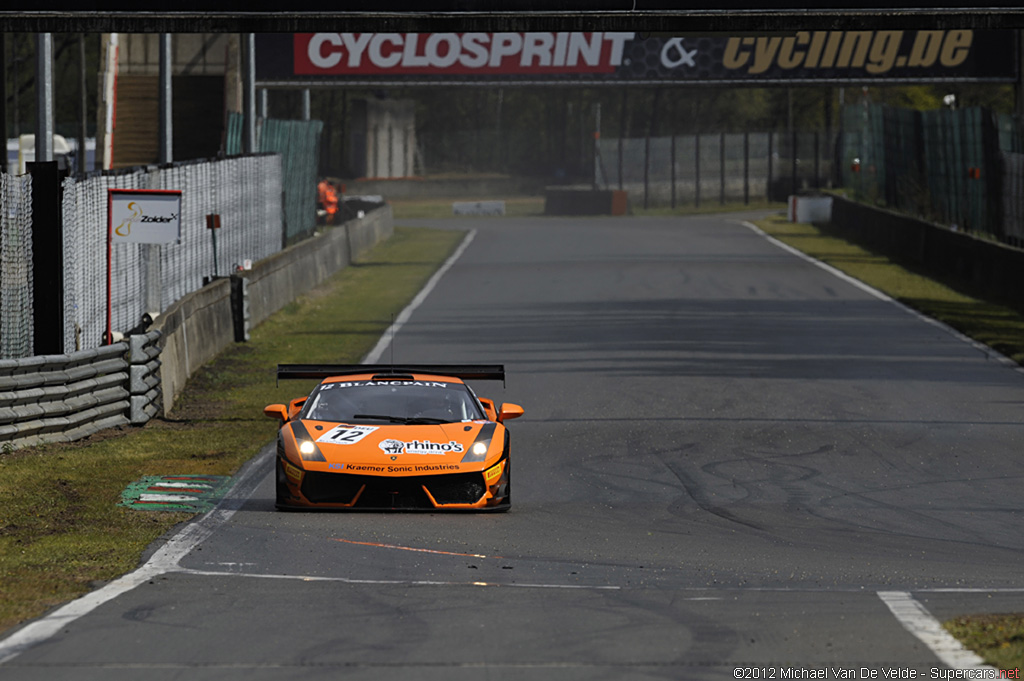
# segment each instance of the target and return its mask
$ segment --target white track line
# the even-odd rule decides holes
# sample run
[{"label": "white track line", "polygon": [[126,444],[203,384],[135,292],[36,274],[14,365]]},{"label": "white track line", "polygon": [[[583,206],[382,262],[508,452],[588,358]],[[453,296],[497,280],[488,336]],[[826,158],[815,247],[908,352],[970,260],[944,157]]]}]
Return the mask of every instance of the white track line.
[{"label": "white track line", "polygon": [[920,640],[946,665],[955,669],[995,669],[984,664],[983,660],[973,652],[963,647],[961,643],[945,630],[937,619],[907,591],[880,591],[876,593],[904,628]]},{"label": "white track line", "polygon": [[361,363],[368,364],[377,363],[387,347],[393,340],[394,336],[408,320],[416,309],[421,305],[443,276],[461,256],[476,236],[477,230],[473,229],[466,236],[455,251],[428,281],[424,287],[401,312],[381,337],[376,346],[367,354]]},{"label": "white track line", "polygon": [[919,319],[940,329],[961,341],[970,345],[981,353],[988,359],[994,360],[1024,375],[1024,368],[1008,357],[985,345],[969,337],[940,321],[926,315],[896,300],[884,293],[834,267],[811,256],[769,235],[752,223],[745,221],[737,221],[741,224],[776,246],[825,271],[878,299],[896,306]]}]

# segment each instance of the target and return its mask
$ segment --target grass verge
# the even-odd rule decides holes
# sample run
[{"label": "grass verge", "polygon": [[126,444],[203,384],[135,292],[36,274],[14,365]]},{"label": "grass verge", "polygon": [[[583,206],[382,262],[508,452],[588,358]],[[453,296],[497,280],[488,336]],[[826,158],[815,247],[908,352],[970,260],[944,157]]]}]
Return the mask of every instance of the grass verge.
[{"label": "grass verge", "polygon": [[1020,670],[1024,661],[1024,614],[960,616],[944,623],[944,627],[967,647],[975,652],[989,664],[1001,670],[1016,670],[1016,676],[1008,675],[1004,678],[1021,678]]},{"label": "grass verge", "polygon": [[[944,323],[1011,358],[1019,364],[1024,364],[1024,317],[1016,310],[971,296],[953,287],[905,269],[887,258],[835,237],[827,235],[812,225],[788,222],[782,215],[755,222],[757,226],[773,237],[864,282],[908,306]],[[965,646],[999,669],[1018,670],[1024,665],[1024,614],[962,616],[946,622],[942,625]]]},{"label": "grass verge", "polygon": [[117,506],[123,488],[144,475],[231,474],[275,436],[276,423],[262,415],[263,406],[304,394],[315,382],[296,381],[276,386],[275,366],[280,362],[358,362],[373,346],[385,329],[457,246],[465,234],[457,231],[397,228],[393,237],[373,250],[364,260],[339,272],[325,284],[282,309],[252,332],[249,343],[232,345],[190,380],[169,418],[155,420],[141,428],[112,429],[75,443],[49,445],[0,453],[0,630],[6,629],[136,568],[146,546],[192,515],[186,513],[137,511]]}]

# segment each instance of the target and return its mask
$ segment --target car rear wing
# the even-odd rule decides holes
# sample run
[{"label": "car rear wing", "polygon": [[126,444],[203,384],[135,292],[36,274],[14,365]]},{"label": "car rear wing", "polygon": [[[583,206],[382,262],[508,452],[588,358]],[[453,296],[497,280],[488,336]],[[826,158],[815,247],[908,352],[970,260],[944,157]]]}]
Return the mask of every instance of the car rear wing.
[{"label": "car rear wing", "polygon": [[492,380],[505,382],[504,365],[480,365],[458,364],[447,365],[435,364],[342,364],[338,365],[326,364],[279,364],[277,370],[277,379],[321,379],[337,376],[371,373],[384,379],[415,374],[425,374],[454,377],[466,380]]}]

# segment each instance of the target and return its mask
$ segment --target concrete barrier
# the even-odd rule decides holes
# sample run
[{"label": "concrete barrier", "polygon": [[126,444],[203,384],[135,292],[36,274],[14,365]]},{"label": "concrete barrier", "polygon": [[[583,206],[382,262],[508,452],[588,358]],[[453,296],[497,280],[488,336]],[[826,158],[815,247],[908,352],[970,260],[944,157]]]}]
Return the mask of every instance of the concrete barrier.
[{"label": "concrete barrier", "polygon": [[245,305],[232,304],[232,279],[221,278],[174,303],[155,321],[153,328],[163,332],[164,344],[160,357],[164,415],[168,414],[192,374],[236,340],[236,326],[233,314],[246,307],[250,325],[256,326],[285,305],[313,288],[366,253],[373,246],[391,236],[394,229],[392,209],[386,204],[364,216],[325,230],[321,233],[254,264],[253,269],[233,276],[246,278],[245,286],[235,288],[246,292]]},{"label": "concrete barrier", "polygon": [[388,238],[393,234],[394,226],[393,213],[390,205],[385,204],[379,209],[366,213],[364,217],[351,220],[345,223],[347,229],[349,250],[351,263],[357,261],[378,243]]},{"label": "concrete barrier", "polygon": [[151,328],[162,331],[164,342],[160,357],[162,363],[160,372],[164,415],[169,412],[176,398],[183,390],[188,378],[199,368],[215,357],[221,350],[234,341],[234,331],[231,306],[231,287],[229,278],[220,278],[177,301],[161,314]]}]

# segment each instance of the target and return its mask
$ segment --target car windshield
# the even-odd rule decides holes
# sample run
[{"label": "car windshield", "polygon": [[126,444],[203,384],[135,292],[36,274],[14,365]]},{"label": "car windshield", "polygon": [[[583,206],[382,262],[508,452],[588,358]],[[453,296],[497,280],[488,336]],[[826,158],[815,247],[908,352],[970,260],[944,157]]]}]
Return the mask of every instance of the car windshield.
[{"label": "car windshield", "polygon": [[364,380],[327,383],[321,384],[312,392],[303,409],[300,418],[347,423],[444,423],[486,418],[473,394],[464,384],[439,381],[398,380]]}]

